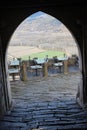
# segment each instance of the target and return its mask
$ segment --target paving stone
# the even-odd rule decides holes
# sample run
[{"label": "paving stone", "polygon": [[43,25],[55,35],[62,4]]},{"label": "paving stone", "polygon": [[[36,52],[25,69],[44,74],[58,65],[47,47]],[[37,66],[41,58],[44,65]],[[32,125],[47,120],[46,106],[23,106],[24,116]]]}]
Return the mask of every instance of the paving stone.
[{"label": "paving stone", "polygon": [[33,115],[33,118],[36,118],[34,119],[39,118],[44,118],[49,117],[49,118],[54,116],[54,114],[45,114],[43,115]]},{"label": "paving stone", "polygon": [[21,129],[16,127],[14,128],[10,126],[10,127],[5,126],[7,127],[4,126],[2,127],[0,127],[0,130],[19,130]]},{"label": "paving stone", "polygon": [[29,122],[33,120],[32,116],[27,116],[29,117],[25,117],[21,120],[24,122]]},{"label": "paving stone", "polygon": [[[28,126],[24,128],[19,128],[19,130],[31,130],[30,126]],[[16,129],[15,128],[15,130],[16,130]]]},{"label": "paving stone", "polygon": [[38,106],[37,108],[36,106],[34,110],[45,110],[49,107],[47,106]]},{"label": "paving stone", "polygon": [[66,117],[66,113],[64,114],[60,114],[62,113],[58,114],[55,114],[56,119],[57,118]]},{"label": "paving stone", "polygon": [[11,122],[21,122],[22,121],[22,117],[14,117],[16,118],[9,116],[5,116],[5,117],[1,119],[1,121],[5,121],[6,123],[6,121]]},{"label": "paving stone", "polygon": [[28,115],[28,113],[26,112],[21,112],[23,111],[19,112],[21,111],[17,112],[12,112],[10,116],[17,117],[23,117]]},{"label": "paving stone", "polygon": [[60,120],[60,118],[49,118],[44,120],[46,121],[44,122],[56,122]]},{"label": "paving stone", "polygon": [[31,113],[34,115],[39,115],[50,114],[54,114],[56,112],[48,109],[44,109],[46,110],[42,110],[34,111]]},{"label": "paving stone", "polygon": [[67,109],[63,109],[59,108],[61,109],[55,109],[51,111],[55,112],[55,114],[59,114],[57,113],[61,114],[59,113],[63,114],[64,112],[64,114],[68,112]]},{"label": "paving stone", "polygon": [[[87,129],[87,109],[83,109],[76,103],[76,99],[75,95],[76,91],[77,79],[79,82],[79,78],[77,74],[76,78],[74,74],[65,76],[62,74],[55,78],[49,77],[45,80],[43,78],[42,82],[40,78],[38,81],[39,82],[30,81],[28,82],[30,83],[23,87],[21,83],[19,86],[13,84],[13,88],[16,87],[14,91],[14,89],[12,89],[12,95],[15,100],[14,107],[11,112],[7,113],[4,117],[0,122],[0,130],[31,130],[36,129],[41,130],[39,129],[46,130],[60,130],[67,129],[65,130],[72,129]],[[68,85],[67,83],[67,79],[69,83]],[[16,94],[15,95],[15,91],[16,89]],[[19,91],[17,91],[18,88]],[[73,90],[72,88],[73,85]]]},{"label": "paving stone", "polygon": [[4,120],[3,124],[1,121],[1,127],[5,126],[6,128],[6,126],[9,127],[14,127],[12,128],[16,127],[21,128],[22,127],[26,127],[28,125],[26,123],[14,122],[15,123],[11,122],[5,122]]}]

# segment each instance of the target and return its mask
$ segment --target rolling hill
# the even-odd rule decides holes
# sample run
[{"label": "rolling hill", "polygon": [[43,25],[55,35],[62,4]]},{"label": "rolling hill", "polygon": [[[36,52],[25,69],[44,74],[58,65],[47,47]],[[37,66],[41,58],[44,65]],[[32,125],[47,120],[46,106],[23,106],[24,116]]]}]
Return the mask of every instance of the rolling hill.
[{"label": "rolling hill", "polygon": [[[67,53],[74,53],[73,51],[77,49],[77,46],[74,39],[67,28],[63,25],[60,21],[53,17],[40,11],[34,14],[33,14],[24,20],[18,27],[14,33],[10,41],[9,45],[12,46],[32,46],[37,47],[42,49],[51,50],[59,50],[59,49],[67,51]],[[76,51],[75,53],[77,53]]]}]

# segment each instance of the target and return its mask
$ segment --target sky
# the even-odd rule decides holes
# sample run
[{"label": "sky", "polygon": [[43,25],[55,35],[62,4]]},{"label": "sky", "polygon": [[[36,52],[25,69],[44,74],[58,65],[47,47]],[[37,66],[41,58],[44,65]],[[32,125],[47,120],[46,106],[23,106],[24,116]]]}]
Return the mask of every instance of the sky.
[{"label": "sky", "polygon": [[46,14],[40,11],[39,11],[33,14],[28,17],[29,20],[40,16]]}]

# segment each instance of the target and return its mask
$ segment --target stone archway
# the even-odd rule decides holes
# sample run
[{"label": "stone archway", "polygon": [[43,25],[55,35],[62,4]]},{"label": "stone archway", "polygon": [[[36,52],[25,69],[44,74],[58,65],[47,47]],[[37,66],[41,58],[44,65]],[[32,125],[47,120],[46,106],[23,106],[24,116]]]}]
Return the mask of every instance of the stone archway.
[{"label": "stone archway", "polygon": [[[81,56],[81,51],[80,51],[80,48],[79,45],[77,45],[78,46],[78,52],[79,52],[79,66],[80,66],[80,72],[82,73],[82,58],[81,57],[83,57]],[[27,18],[25,19],[24,21],[22,21],[22,23],[20,23],[19,28],[22,28],[22,25],[24,25],[24,21],[28,21],[29,19]],[[77,100],[79,104],[82,106],[82,104],[80,103],[78,98],[79,98],[79,94],[77,94],[77,98],[78,100]],[[82,87],[83,85],[82,85],[80,89],[80,85],[79,88],[80,90],[77,91],[80,91],[80,94],[82,92]],[[17,31],[18,31],[18,26],[17,29],[15,30],[14,34],[16,34]],[[71,34],[73,38],[72,39],[76,39],[74,37],[70,31],[69,33],[71,33]],[[83,99],[82,95],[81,95],[81,100]],[[24,40],[22,39],[21,41],[19,41],[19,43]],[[77,41],[75,40],[76,41],[76,44],[78,44]],[[80,84],[82,83],[82,79],[81,79],[81,83]],[[35,14],[35,13],[38,13],[36,12],[34,13]],[[47,16],[48,14],[46,14]],[[13,37],[14,35],[12,36]],[[19,37],[20,40],[20,37]],[[45,14],[45,13],[43,12]],[[26,19],[28,19],[26,20]],[[41,12],[41,11],[40,11]],[[32,14],[33,15],[33,14]],[[52,16],[51,17],[52,17]],[[23,23],[23,24],[22,23]],[[26,41],[25,41],[26,42]],[[74,43],[73,43],[74,44]],[[14,54],[13,54],[14,55]]]},{"label": "stone archway", "polygon": [[[78,99],[80,100],[81,104],[86,104],[87,100],[86,97],[87,99],[86,78],[87,80],[86,67],[86,62],[87,64],[86,57],[86,51],[85,47],[87,47],[86,44],[86,33],[87,25],[85,24],[84,23],[84,17],[82,20],[82,15],[80,13],[82,9],[80,6],[78,9],[78,6],[66,7],[67,6],[63,7],[63,6],[58,8],[55,6],[50,6],[50,4],[48,8],[44,8],[46,7],[42,5],[40,6],[35,6],[32,8],[30,7],[29,9],[28,7],[24,8],[13,8],[15,9],[9,8],[10,9],[6,8],[5,11],[3,8],[0,14],[1,19],[0,24],[0,29],[1,41],[2,49],[1,47],[2,53],[2,55],[0,52],[0,56],[2,57],[1,65],[2,73],[2,78],[4,82],[2,83],[1,81],[1,85],[3,86],[2,90],[6,90],[5,92],[6,92],[5,95],[3,93],[1,96],[6,103],[4,104],[3,105],[1,109],[4,111],[3,109],[5,106],[6,111],[10,108],[9,107],[11,104],[8,93],[6,89],[7,89],[8,85],[7,80],[7,75],[5,61],[6,50],[8,45],[9,39],[11,38],[12,34],[16,28],[21,22],[22,21],[28,16],[39,10],[41,10],[46,13],[51,15],[58,19],[63,23],[65,24],[67,28],[69,28],[74,35],[79,45],[81,51],[82,59],[82,72],[83,78],[81,82],[82,82],[81,88],[78,95]],[[8,101],[8,105],[5,104],[7,103],[6,98],[7,99],[10,101]],[[7,16],[9,16],[9,20],[8,18]]]}]

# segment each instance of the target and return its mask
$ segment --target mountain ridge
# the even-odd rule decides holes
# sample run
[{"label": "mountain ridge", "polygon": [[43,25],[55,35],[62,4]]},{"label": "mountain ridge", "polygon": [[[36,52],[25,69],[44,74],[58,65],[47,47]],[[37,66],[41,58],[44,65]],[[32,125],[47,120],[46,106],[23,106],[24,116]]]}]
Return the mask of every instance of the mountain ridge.
[{"label": "mountain ridge", "polygon": [[[59,50],[59,48],[66,49],[70,47],[76,47],[75,39],[73,37],[69,31],[60,21],[53,17],[49,15],[42,12],[36,12],[38,13],[34,14],[36,16],[33,16],[33,15],[24,20],[18,27],[14,33],[10,41],[10,44],[8,45],[14,46],[18,46],[22,45],[29,46],[34,46],[42,49],[53,50]],[[69,49],[68,50],[69,52]]]}]

